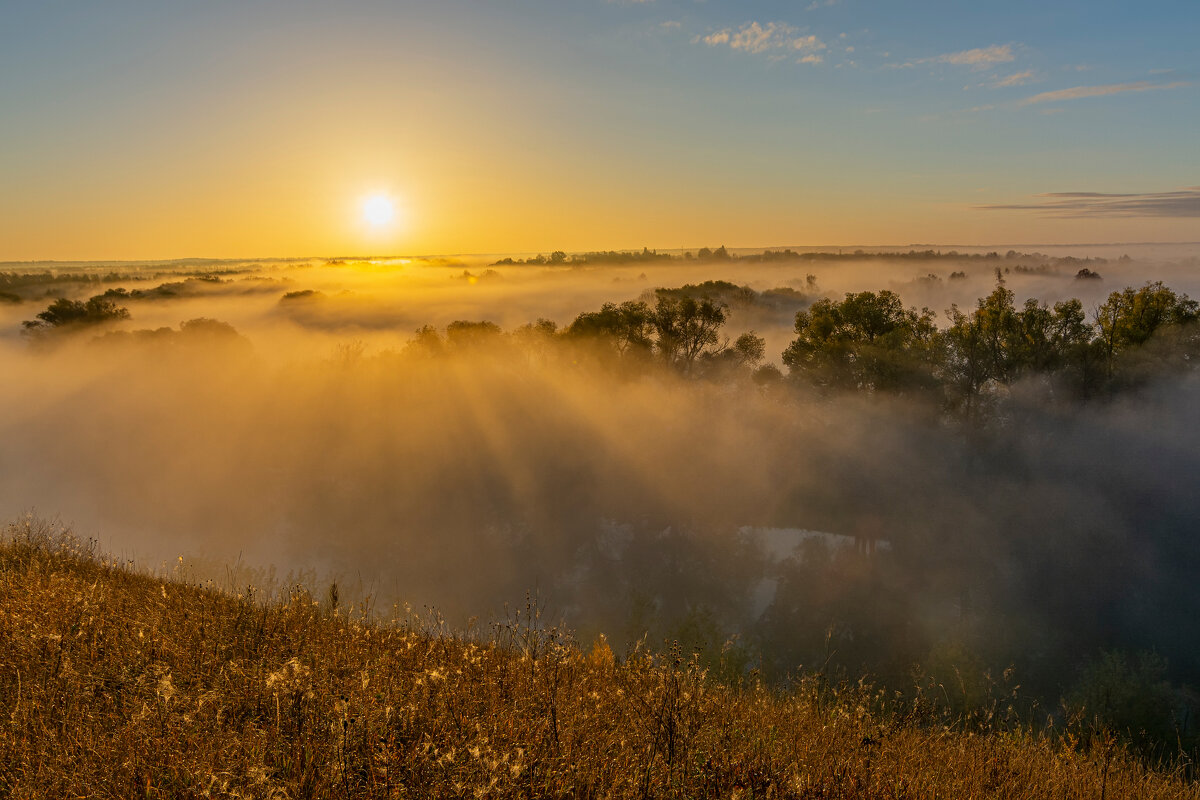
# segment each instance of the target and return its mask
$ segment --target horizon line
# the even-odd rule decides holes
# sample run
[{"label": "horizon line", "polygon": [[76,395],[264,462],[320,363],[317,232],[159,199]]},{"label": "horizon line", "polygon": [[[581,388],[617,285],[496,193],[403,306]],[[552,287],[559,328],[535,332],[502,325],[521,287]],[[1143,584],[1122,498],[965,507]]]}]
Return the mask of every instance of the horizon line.
[{"label": "horizon line", "polygon": [[[399,253],[395,254],[235,256],[174,256],[155,258],[87,258],[77,259],[61,258],[0,260],[3,265],[32,264],[92,264],[108,262],[126,264],[201,262],[232,262],[332,260],[432,259],[436,258],[539,255],[555,252],[562,248],[552,248],[544,250],[530,250],[429,253],[419,254]],[[1037,242],[997,242],[976,244],[962,243],[920,243],[877,245],[854,243],[849,244],[741,246],[716,245],[729,250],[760,250],[801,249],[811,251],[854,248],[899,252],[904,248],[958,248],[1073,247],[1163,246],[1200,245],[1200,240],[1166,241],[1075,242],[1065,243]],[[646,248],[653,252],[676,253],[693,252],[710,245],[695,247],[649,248],[644,245],[640,247],[597,249],[584,249],[564,251],[569,254],[580,254],[606,252],[640,252]]]}]

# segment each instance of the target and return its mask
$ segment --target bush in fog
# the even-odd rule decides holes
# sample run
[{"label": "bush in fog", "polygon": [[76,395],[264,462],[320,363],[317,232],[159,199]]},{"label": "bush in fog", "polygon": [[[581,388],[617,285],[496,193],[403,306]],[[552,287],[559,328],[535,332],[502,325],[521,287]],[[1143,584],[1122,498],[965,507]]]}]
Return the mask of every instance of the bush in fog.
[{"label": "bush in fog", "polygon": [[1155,652],[1141,651],[1131,656],[1119,651],[1107,651],[1083,665],[1078,680],[1064,700],[1067,709],[1085,724],[1109,730],[1147,750],[1174,751],[1176,744],[1196,739],[1194,713],[1200,710],[1193,701],[1189,709],[1188,698],[1173,688],[1167,678],[1167,662]]},{"label": "bush in fog", "polygon": [[45,310],[37,314],[37,319],[23,322],[24,331],[32,334],[54,329],[77,329],[130,318],[128,310],[110,299],[102,296],[95,296],[86,301],[78,301],[61,298],[57,299]]}]

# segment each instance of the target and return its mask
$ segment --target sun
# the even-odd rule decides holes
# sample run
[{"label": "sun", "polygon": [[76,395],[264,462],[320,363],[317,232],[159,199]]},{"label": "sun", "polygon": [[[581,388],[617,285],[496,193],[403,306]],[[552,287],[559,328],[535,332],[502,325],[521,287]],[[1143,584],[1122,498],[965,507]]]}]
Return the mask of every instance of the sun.
[{"label": "sun", "polygon": [[392,222],[395,216],[395,209],[392,201],[386,194],[375,194],[365,198],[362,204],[362,212],[364,220],[373,227],[378,228],[385,226]]}]

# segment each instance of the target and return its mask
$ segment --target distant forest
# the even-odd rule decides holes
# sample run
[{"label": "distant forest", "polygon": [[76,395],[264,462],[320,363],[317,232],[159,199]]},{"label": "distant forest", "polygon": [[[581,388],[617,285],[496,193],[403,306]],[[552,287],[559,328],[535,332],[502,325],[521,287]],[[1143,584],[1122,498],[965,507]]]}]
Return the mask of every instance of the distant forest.
[{"label": "distant forest", "polygon": [[[1002,255],[997,251],[982,253],[963,253],[953,249],[933,249],[898,251],[869,251],[859,248],[851,250],[799,252],[788,248],[764,250],[760,253],[737,254],[729,252],[725,245],[714,248],[704,247],[676,255],[646,248],[640,251],[594,251],[569,254],[564,251],[554,251],[548,255],[540,254],[523,259],[507,257],[492,262],[491,266],[533,265],[538,266],[588,266],[676,262],[756,263],[844,261],[848,262],[881,260],[896,261],[958,261],[991,265],[996,263],[1015,264],[1019,272],[1043,272],[1078,269],[1077,276],[1083,278],[1101,277],[1090,268],[1108,264],[1110,260],[1103,258],[1054,257],[1039,253],[1025,253],[1010,249]],[[1126,254],[1117,259],[1117,263],[1127,263],[1132,260]],[[957,272],[950,277],[963,277]]]}]

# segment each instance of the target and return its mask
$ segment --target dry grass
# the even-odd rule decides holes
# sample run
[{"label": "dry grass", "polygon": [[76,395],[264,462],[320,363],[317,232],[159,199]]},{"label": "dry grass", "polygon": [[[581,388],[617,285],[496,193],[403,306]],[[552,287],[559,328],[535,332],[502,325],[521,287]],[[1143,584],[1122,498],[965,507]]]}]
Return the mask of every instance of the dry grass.
[{"label": "dry grass", "polygon": [[33,519],[9,526],[0,549],[0,795],[18,797],[730,797],[864,798],[1073,797],[1197,798],[1200,789],[1176,775],[1148,770],[1117,745],[1089,747],[1024,731],[967,732],[920,714],[886,711],[869,688],[824,689],[812,680],[783,693],[754,684],[734,688],[711,681],[697,665],[675,657],[634,656],[619,664],[602,641],[584,652],[558,631],[542,629],[528,608],[484,640],[435,633],[410,620],[370,624],[298,590],[279,602],[261,603],[107,564],[69,535]]}]

